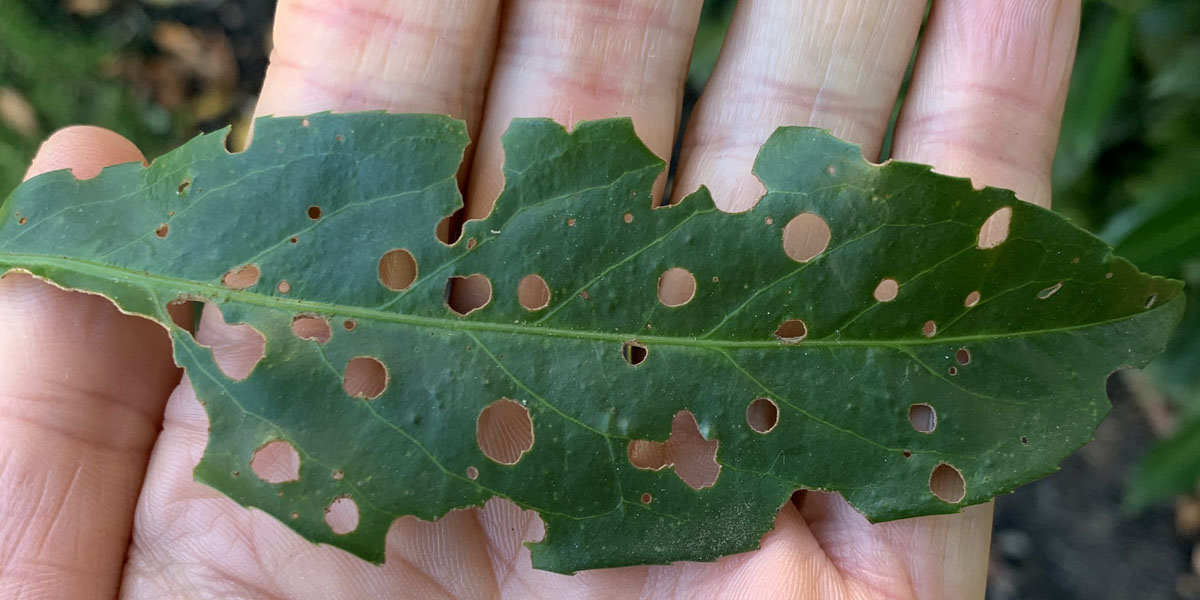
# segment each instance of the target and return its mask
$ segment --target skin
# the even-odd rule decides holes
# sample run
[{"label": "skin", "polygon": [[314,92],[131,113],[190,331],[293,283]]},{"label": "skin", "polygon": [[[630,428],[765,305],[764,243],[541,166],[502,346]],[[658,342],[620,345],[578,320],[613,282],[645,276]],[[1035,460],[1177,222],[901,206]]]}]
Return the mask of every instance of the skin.
[{"label": "skin", "polygon": [[[665,598],[980,598],[984,594],[992,505],[969,507],[964,513],[871,525],[837,496],[802,492],[783,506],[761,549],[711,562],[601,570],[566,576],[534,571],[522,542],[542,535],[539,518],[501,499],[427,523],[403,517],[390,529],[386,564],[375,567],[334,548],[313,546],[262,512],[247,510],[191,479],[205,443],[208,421],[188,382],[173,365],[163,328],[120,313],[104,298],[63,291],[15,273],[0,282],[0,532],[0,597],[11,598],[360,598],[364,597]],[[462,172],[468,218],[486,216],[502,185],[500,135],[513,117],[544,116],[567,122],[629,114],[648,147],[669,159],[679,117],[682,88],[700,9],[700,0],[355,0],[282,0],[277,10],[272,61],[257,110],[259,115],[365,110],[447,113],[467,121],[474,143]],[[867,158],[876,159],[893,103],[921,23],[926,2],[915,0],[741,0],[715,72],[685,131],[674,200],[707,183],[721,208],[734,211],[749,209],[763,191],[749,168],[759,145],[779,125],[817,125],[861,145]],[[894,157],[932,164],[941,172],[1013,189],[1025,200],[1048,207],[1050,170],[1078,31],[1079,0],[982,2],[935,0],[909,93],[895,134]],[[144,160],[137,148],[112,131],[74,126],[47,139],[30,167],[29,176],[66,167],[85,179],[109,164]],[[256,342],[207,314],[196,336],[233,365],[256,360]]]}]

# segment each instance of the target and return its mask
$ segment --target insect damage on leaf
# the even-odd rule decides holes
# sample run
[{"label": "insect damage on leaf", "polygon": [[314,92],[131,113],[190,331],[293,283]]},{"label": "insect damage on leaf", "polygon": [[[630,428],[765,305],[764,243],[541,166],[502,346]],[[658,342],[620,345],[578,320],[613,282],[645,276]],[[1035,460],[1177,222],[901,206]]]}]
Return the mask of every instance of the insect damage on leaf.
[{"label": "insect damage on leaf", "polygon": [[[128,312],[156,319],[171,331],[176,361],[186,368],[211,421],[209,443],[194,476],[244,504],[264,510],[308,538],[381,562],[388,526],[405,514],[428,520],[500,496],[541,514],[547,535],[532,547],[534,566],[556,571],[713,558],[754,548],[792,492],[801,488],[837,491],[872,521],[954,512],[1043,475],[1086,440],[1107,410],[1104,381],[1117,367],[1140,367],[1161,350],[1183,307],[1179,283],[1142,274],[1089,234],[1001,189],[983,189],[910,163],[868,164],[857,148],[811,128],[782,128],[762,147],[754,170],[768,191],[753,211],[720,213],[704,188],[674,206],[653,208],[650,193],[664,163],[640,144],[627,118],[579,123],[571,133],[547,120],[516,120],[504,137],[506,187],[487,220],[466,222],[461,238],[448,244],[446,220],[462,205],[455,176],[468,140],[462,123],[442,116],[360,113],[258,120],[253,146],[235,155],[225,151],[222,132],[201,136],[148,166],[120,164],[85,182],[61,171],[34,178],[15,190],[0,213],[0,272],[23,270],[64,287],[102,293]],[[262,336],[263,356],[251,370],[234,370],[170,319],[170,304],[203,301],[217,317]]]}]

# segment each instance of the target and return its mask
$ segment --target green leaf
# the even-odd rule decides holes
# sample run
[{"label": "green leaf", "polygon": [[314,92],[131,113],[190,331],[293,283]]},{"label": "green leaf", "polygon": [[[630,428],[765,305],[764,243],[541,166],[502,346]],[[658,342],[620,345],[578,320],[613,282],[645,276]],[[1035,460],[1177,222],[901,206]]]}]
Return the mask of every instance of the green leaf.
[{"label": "green leaf", "polygon": [[[270,513],[308,538],[382,561],[387,527],[403,514],[430,520],[499,495],[540,513],[548,529],[544,540],[532,545],[534,566],[561,572],[597,567],[709,559],[754,548],[781,506],[798,487],[837,491],[873,521],[954,512],[1050,472],[1065,455],[1087,441],[1108,407],[1103,385],[1114,368],[1143,365],[1162,348],[1184,305],[1179,283],[1140,274],[1100,241],[1050,212],[911,163],[868,164],[857,147],[810,128],[780,128],[762,148],[754,170],[769,192],[749,213],[722,214],[703,188],[674,207],[652,208],[651,189],[664,164],[638,140],[626,118],[579,123],[571,133],[547,120],[516,120],[504,138],[506,187],[487,221],[467,223],[462,240],[450,247],[434,237],[438,222],[461,204],[455,177],[468,140],[462,123],[440,116],[363,113],[258,120],[250,149],[230,156],[219,133],[202,136],[146,167],[126,163],[85,182],[56,171],[19,186],[0,214],[0,272],[18,268],[63,286],[103,293],[123,308],[165,324],[211,421],[209,444],[195,477],[237,500]],[[218,306],[229,323],[246,323],[266,339],[265,356],[243,380],[224,375],[210,351],[171,321],[166,307],[181,298]],[[279,439],[300,456],[298,480],[271,484],[253,474],[254,452]],[[477,275],[490,279],[491,302],[463,317],[446,305],[447,278]],[[387,370],[386,390],[343,389],[343,372],[358,357],[371,357]],[[403,292],[382,285],[380,259],[399,248],[411,254],[418,275]],[[690,460],[673,469],[671,448],[654,444],[690,434],[693,445],[715,449],[716,464]],[[326,509],[341,497],[357,505],[358,528],[338,535],[325,521]],[[292,329],[296,317],[325,319],[330,326],[328,341],[299,338]],[[980,248],[981,227],[1010,212],[1008,238]],[[517,296],[521,283],[550,297],[525,309]],[[506,447],[488,446],[496,424],[508,427]],[[783,238],[807,248],[801,263],[784,251]],[[674,296],[658,297],[663,276],[678,283]],[[396,288],[403,267],[382,274]]]}]

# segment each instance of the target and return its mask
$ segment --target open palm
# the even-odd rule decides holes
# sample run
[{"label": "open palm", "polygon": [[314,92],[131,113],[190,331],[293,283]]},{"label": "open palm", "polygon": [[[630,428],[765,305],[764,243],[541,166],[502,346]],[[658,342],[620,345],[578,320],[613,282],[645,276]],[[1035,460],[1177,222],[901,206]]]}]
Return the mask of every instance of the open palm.
[{"label": "open palm", "polygon": [[[600,570],[569,576],[533,571],[523,542],[542,535],[539,519],[496,498],[483,508],[452,512],[434,524],[403,517],[389,531],[386,564],[375,567],[335,548],[312,545],[262,512],[247,510],[191,478],[206,443],[208,420],[189,383],[172,364],[168,339],[160,326],[121,314],[103,298],[66,292],[14,273],[0,283],[0,597],[77,598],[122,596],[154,598],[537,598],[541,597],[954,598],[983,596],[992,506],[978,506],[955,515],[871,525],[837,496],[800,491],[783,508],[760,549],[716,562]],[[568,125],[584,119],[629,115],[646,145],[666,159],[672,152],[701,0],[283,0],[278,7],[272,61],[257,110],[259,115],[378,109],[449,114],[466,121],[474,141],[462,172],[466,218],[485,217],[503,185],[500,135],[514,117],[549,116]],[[764,191],[749,169],[761,143],[780,125],[817,125],[861,145],[867,158],[876,158],[926,9],[926,0],[741,0],[710,84],[690,118],[670,194],[676,200],[706,183],[721,209],[748,210]],[[1010,189],[1027,201],[1049,205],[1049,174],[1077,33],[1080,0],[979,3],[963,0],[934,0],[911,87],[895,133],[892,155]],[[111,131],[79,127],[60,131],[42,146],[29,175],[66,167],[87,178],[109,164],[144,160],[136,147]],[[252,365],[261,354],[261,339],[225,324],[215,312],[204,317],[196,338],[211,346],[226,370]]]}]

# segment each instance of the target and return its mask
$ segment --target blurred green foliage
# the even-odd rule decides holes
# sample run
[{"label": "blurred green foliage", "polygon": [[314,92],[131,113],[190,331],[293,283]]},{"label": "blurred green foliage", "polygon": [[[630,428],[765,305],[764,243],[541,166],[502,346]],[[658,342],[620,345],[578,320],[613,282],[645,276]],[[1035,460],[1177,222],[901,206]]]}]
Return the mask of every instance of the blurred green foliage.
[{"label": "blurred green foliage", "polygon": [[87,21],[71,17],[58,2],[27,2],[20,0],[0,0],[0,89],[9,94],[9,102],[18,102],[31,109],[34,117],[31,128],[19,130],[0,117],[0,198],[4,198],[21,179],[29,161],[41,140],[55,130],[68,125],[86,123],[115,129],[133,141],[150,157],[166,149],[165,144],[177,141],[172,115],[148,100],[135,97],[115,74],[115,58],[124,41],[113,32],[90,27]]}]

